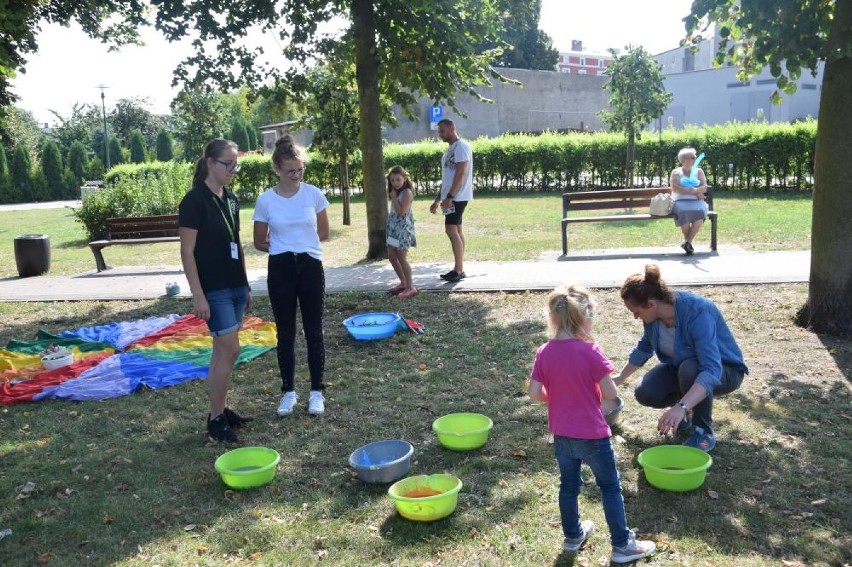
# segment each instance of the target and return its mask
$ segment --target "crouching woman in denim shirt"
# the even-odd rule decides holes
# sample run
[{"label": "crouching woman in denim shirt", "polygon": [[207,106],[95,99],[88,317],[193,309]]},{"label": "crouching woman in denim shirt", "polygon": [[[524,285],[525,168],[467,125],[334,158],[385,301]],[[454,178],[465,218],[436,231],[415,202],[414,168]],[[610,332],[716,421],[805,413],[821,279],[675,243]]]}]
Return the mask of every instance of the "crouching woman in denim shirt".
[{"label": "crouching woman in denim shirt", "polygon": [[727,394],[739,388],[748,369],[744,363],[742,353],[717,306],[710,300],[690,292],[670,291],[661,277],[658,266],[648,263],[643,274],[635,274],[627,278],[621,289],[621,298],[629,311],[643,322],[644,334],[628,356],[628,362],[613,381],[619,386],[655,354],[660,362],[646,374],[635,389],[635,397],[641,405],[657,408],[668,408],[658,421],[658,430],[663,434],[673,431],[685,431],[694,425],[693,433],[684,444],[709,452],[715,447],[716,441],[712,425],[712,398]]}]

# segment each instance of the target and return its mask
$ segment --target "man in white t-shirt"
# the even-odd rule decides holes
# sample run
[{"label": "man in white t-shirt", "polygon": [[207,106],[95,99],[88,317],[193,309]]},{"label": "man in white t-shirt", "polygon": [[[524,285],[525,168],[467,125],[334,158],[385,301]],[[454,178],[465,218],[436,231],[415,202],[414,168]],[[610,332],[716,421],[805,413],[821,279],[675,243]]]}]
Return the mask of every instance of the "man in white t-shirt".
[{"label": "man in white t-shirt", "polygon": [[454,259],[453,270],[439,276],[449,282],[457,282],[465,278],[464,265],[465,240],[462,225],[463,214],[468,202],[473,199],[473,155],[469,144],[458,136],[453,121],[445,118],[438,122],[438,137],[449,145],[442,158],[442,180],[440,192],[430,207],[430,212],[435,214],[439,205],[445,216],[445,231],[451,243]]}]

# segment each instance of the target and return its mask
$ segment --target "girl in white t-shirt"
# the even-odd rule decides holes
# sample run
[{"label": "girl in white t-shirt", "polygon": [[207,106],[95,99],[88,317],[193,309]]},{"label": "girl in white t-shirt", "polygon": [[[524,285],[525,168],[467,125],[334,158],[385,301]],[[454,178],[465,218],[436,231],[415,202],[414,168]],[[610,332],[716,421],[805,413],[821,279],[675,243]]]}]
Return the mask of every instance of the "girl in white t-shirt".
[{"label": "girl in white t-shirt", "polygon": [[307,156],[305,150],[295,143],[289,134],[277,140],[272,159],[273,170],[279,175],[279,182],[259,196],[254,210],[254,247],[269,253],[267,282],[270,300],[276,322],[278,343],[277,352],[283,395],[277,410],[279,416],[291,415],[298,400],[294,386],[295,362],[296,306],[300,308],[307,347],[311,386],[307,413],[315,416],[324,413],[324,385],[323,381],[325,360],[323,326],[325,286],[321,242],[329,238],[328,201],[318,187],[302,182]]}]

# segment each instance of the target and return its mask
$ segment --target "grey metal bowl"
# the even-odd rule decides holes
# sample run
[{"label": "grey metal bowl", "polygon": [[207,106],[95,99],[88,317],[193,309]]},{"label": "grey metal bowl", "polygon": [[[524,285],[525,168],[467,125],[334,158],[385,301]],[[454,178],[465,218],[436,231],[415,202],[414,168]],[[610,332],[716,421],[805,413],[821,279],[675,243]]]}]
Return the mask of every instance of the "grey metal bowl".
[{"label": "grey metal bowl", "polygon": [[360,480],[367,483],[389,483],[397,481],[408,474],[414,450],[411,444],[403,440],[382,440],[365,445],[352,452],[349,458],[349,465],[356,470]]},{"label": "grey metal bowl", "polygon": [[608,425],[613,426],[619,422],[621,413],[624,405],[623,401],[620,397],[616,397],[614,401],[615,407],[607,411],[604,411],[604,416]]}]

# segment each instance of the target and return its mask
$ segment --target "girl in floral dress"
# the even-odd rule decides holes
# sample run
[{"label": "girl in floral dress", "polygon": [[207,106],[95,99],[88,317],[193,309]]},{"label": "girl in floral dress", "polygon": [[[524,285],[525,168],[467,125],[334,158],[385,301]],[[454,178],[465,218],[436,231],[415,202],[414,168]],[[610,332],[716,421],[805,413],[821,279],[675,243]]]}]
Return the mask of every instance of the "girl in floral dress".
[{"label": "girl in floral dress", "polygon": [[387,175],[388,191],[389,200],[391,205],[387,224],[387,240],[389,261],[400,280],[399,284],[389,289],[389,292],[402,298],[410,298],[420,293],[413,283],[412,270],[407,258],[408,249],[416,246],[416,240],[412,207],[414,196],[414,188],[409,175],[403,167],[397,165],[392,168]]}]

